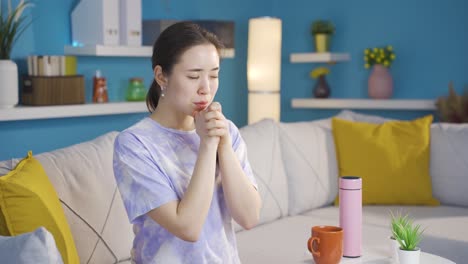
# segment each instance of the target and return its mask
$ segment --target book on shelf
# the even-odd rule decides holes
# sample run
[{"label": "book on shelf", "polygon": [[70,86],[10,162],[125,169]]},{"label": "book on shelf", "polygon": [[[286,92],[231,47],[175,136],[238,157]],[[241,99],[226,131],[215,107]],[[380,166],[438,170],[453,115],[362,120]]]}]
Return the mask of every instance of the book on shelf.
[{"label": "book on shelf", "polygon": [[72,76],[77,74],[77,61],[75,56],[63,56],[55,55],[51,56],[47,55],[33,55],[27,57],[28,73],[29,76]]}]

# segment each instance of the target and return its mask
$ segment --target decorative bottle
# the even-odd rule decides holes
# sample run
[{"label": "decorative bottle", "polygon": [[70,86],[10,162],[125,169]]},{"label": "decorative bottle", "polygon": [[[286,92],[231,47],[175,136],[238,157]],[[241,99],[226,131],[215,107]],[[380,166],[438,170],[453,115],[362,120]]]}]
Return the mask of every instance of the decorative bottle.
[{"label": "decorative bottle", "polygon": [[93,102],[98,103],[103,103],[108,102],[108,94],[107,89],[106,78],[102,77],[101,74],[100,70],[97,70],[93,79]]},{"label": "decorative bottle", "polygon": [[132,78],[129,80],[129,84],[127,89],[126,100],[129,101],[145,101],[147,92],[145,87],[143,83],[143,79],[141,78]]},{"label": "decorative bottle", "polygon": [[340,177],[339,182],[339,209],[340,227],[343,228],[343,256],[345,257],[354,258],[362,256],[362,181],[361,177],[349,176]]}]

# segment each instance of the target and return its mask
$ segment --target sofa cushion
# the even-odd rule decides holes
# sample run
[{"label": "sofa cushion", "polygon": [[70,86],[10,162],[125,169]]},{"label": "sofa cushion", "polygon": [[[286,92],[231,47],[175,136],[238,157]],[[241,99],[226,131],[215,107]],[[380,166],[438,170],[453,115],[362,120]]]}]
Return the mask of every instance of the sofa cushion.
[{"label": "sofa cushion", "polygon": [[349,121],[337,118],[332,118],[333,131],[338,157],[340,176],[359,176],[363,179],[362,204],[399,204],[436,205],[440,203],[432,197],[432,187],[429,173],[430,127],[432,116],[428,116],[412,121],[391,121],[380,124],[375,124]]},{"label": "sofa cushion", "polygon": [[431,127],[431,151],[430,172],[432,177],[433,191],[434,197],[438,198],[442,204],[463,206],[468,207],[468,124],[435,123]]},{"label": "sofa cushion", "polygon": [[[430,169],[431,181],[432,179],[433,196],[443,204],[463,206],[468,207],[467,177],[468,165],[468,124],[434,123],[431,126]],[[381,123],[392,120],[378,116],[358,113],[350,110],[344,110],[339,113],[337,117],[354,121],[374,123]]]},{"label": "sofa cushion", "polygon": [[82,261],[93,263],[109,263],[129,258],[134,236],[131,225],[128,220],[124,206],[118,191],[113,173],[113,144],[118,132],[110,132],[93,140],[39,155],[37,159],[41,161],[65,206],[69,223],[74,234],[80,234],[75,236],[77,248]]},{"label": "sofa cushion", "polygon": [[[241,128],[240,133],[246,144],[247,148],[247,155],[257,182],[260,195],[262,199],[262,206],[260,214],[260,224],[274,220],[287,215],[288,209],[288,193],[287,182],[281,154],[278,131],[278,124],[274,121],[270,119],[264,119],[256,123]],[[236,231],[242,228],[238,225],[236,225]]]},{"label": "sofa cushion", "polygon": [[5,175],[0,177],[0,206],[8,232],[8,234],[1,234],[15,236],[33,231],[39,227],[43,226],[52,233],[65,263],[75,264],[79,263],[79,260],[74,241],[62,207],[55,191],[44,170],[39,161],[35,159],[30,151],[27,156],[18,163],[15,168]]},{"label": "sofa cushion", "polygon": [[3,263],[28,264],[62,264],[63,262],[60,254],[58,250],[53,236],[44,227],[40,227],[33,231],[15,236],[0,236],[0,254]]},{"label": "sofa cushion", "polygon": [[[112,168],[113,154],[113,144],[118,132],[110,132],[95,139],[65,148],[43,153],[36,156],[43,166],[58,195],[62,202],[67,219],[74,237],[77,250],[82,263],[114,263],[120,260],[129,259],[134,237],[131,224],[129,223],[125,209],[117,188]],[[15,165],[17,160],[0,161],[0,171]]]},{"label": "sofa cushion", "polygon": [[343,110],[335,117],[339,118],[352,121],[365,122],[378,124],[383,123],[387,121],[390,121],[395,120],[376,115],[364,114],[359,113],[349,110]]},{"label": "sofa cushion", "polygon": [[334,142],[331,130],[330,119],[326,119],[316,121],[306,122],[280,123],[280,139],[284,164],[288,178],[289,206],[289,215],[295,215],[308,210],[331,204],[337,193],[337,180],[338,174]]}]

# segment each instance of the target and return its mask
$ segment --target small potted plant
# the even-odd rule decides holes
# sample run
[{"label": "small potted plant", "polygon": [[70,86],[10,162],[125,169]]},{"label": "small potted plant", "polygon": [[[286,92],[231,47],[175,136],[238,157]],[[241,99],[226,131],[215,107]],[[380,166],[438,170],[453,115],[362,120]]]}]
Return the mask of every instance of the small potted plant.
[{"label": "small potted plant", "polygon": [[10,59],[11,51],[17,39],[18,39],[31,22],[26,21],[27,16],[22,16],[24,10],[28,7],[32,5],[29,1],[21,0],[15,8],[12,8],[11,0],[8,0],[8,8],[5,10],[1,8],[2,2],[0,0],[0,108],[7,108],[15,106],[18,102],[19,97],[18,94],[18,71],[16,63]]},{"label": "small potted plant", "polygon": [[401,230],[400,226],[406,226],[409,222],[408,214],[403,216],[400,211],[395,215],[390,211],[391,218],[391,222],[390,226],[392,235],[390,237],[390,248],[392,255],[393,260],[398,260],[398,251],[400,246],[395,237],[401,237]]},{"label": "small potted plant", "polygon": [[465,93],[461,95],[457,94],[453,86],[453,82],[449,82],[449,93],[447,97],[439,97],[436,101],[436,108],[441,122],[458,123],[468,123],[468,87],[465,92]]},{"label": "small potted plant", "polygon": [[331,36],[334,34],[335,30],[334,24],[331,21],[327,20],[317,20],[312,23],[311,29],[311,33],[314,39],[315,46],[316,52],[328,52],[329,50],[331,40]]},{"label": "small potted plant", "polygon": [[313,90],[313,93],[314,97],[319,98],[328,98],[330,95],[330,89],[325,77],[331,71],[326,67],[318,67],[316,68],[310,72],[310,77],[317,80]]},{"label": "small potted plant", "polygon": [[421,226],[418,224],[414,224],[412,220],[408,220],[407,224],[397,223],[396,226],[396,232],[392,232],[392,234],[400,245],[398,252],[398,260],[400,264],[419,264],[420,258],[420,254],[421,250],[418,246],[421,241],[424,230],[421,230]]}]

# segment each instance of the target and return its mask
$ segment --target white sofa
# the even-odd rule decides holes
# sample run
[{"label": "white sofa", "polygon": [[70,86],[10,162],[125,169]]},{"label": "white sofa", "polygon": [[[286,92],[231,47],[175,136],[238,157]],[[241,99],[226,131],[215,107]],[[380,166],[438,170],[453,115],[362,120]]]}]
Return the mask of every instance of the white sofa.
[{"label": "white sofa", "polygon": [[[277,123],[270,120],[264,120],[240,129],[241,133],[247,145],[249,158],[258,182],[263,202],[260,224],[247,232],[236,225],[239,253],[243,263],[312,263],[312,257],[305,246],[310,234],[310,228],[315,225],[338,225],[338,208],[331,204],[337,194],[337,163],[329,119],[311,122]],[[81,263],[129,263],[133,237],[132,227],[129,222],[114,180],[112,165],[113,142],[118,132],[111,132],[90,141],[35,156],[43,166],[63,203],[63,207],[75,241]],[[421,246],[423,251],[439,255],[458,263],[468,263],[468,137],[468,125],[457,126],[434,124],[431,131],[431,171],[434,196],[444,204],[437,207],[409,206],[365,206],[363,210],[363,249],[371,245],[381,251],[383,255],[388,254],[389,210],[403,209],[427,228]],[[346,111],[339,114],[343,118],[376,122],[385,121],[378,118],[373,119]],[[16,165],[18,158],[0,162],[0,176]]]}]

